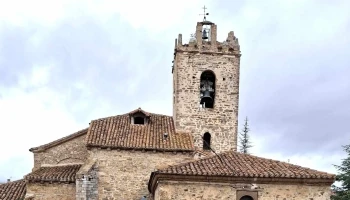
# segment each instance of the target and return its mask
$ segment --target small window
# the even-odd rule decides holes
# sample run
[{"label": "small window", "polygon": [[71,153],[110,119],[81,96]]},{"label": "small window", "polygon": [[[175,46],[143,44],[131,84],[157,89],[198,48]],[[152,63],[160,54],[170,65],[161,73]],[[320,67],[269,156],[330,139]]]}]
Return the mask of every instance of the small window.
[{"label": "small window", "polygon": [[134,124],[144,124],[145,122],[144,117],[134,117]]},{"label": "small window", "polygon": [[203,137],[203,149],[206,150],[210,150],[210,147],[211,137],[210,133],[206,132]]},{"label": "small window", "polygon": [[238,190],[236,195],[236,199],[239,200],[258,200],[258,191],[250,190]]},{"label": "small window", "polygon": [[246,196],[241,197],[240,200],[255,200],[250,196],[246,195]]}]

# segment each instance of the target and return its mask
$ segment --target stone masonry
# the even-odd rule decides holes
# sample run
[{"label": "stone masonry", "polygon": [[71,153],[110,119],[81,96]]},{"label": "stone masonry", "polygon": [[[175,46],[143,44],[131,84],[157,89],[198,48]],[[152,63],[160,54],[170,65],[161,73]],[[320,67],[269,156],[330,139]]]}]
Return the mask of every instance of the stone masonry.
[{"label": "stone masonry", "polygon": [[184,182],[168,181],[166,182],[159,182],[158,187],[156,191],[154,200],[179,200],[196,199],[209,200],[213,199],[222,200],[226,199],[235,200],[239,200],[236,195],[238,191],[245,191],[242,193],[251,192],[258,192],[258,200],[326,200],[330,200],[330,186],[297,184],[259,184],[259,189],[245,189],[241,188],[242,184],[209,183],[189,182]]},{"label": "stone masonry", "polygon": [[92,162],[89,162],[84,166],[81,169],[77,174],[76,179],[76,199],[79,200],[98,200],[98,169],[96,164],[93,160]]},{"label": "stone masonry", "polygon": [[166,167],[169,165],[181,162],[185,162],[192,159],[192,155],[186,153],[158,152],[148,151],[144,152],[140,151],[133,151],[93,149],[90,157],[97,160],[98,172],[98,199],[118,199],[139,200],[143,196],[150,196],[147,187],[148,182],[151,172],[157,168]]},{"label": "stone masonry", "polygon": [[39,183],[27,183],[27,194],[34,194],[33,196],[35,200],[76,200],[75,196],[76,190],[75,184],[55,183],[50,184],[48,183],[41,184]]},{"label": "stone masonry", "polygon": [[[216,25],[210,22],[198,22],[196,32],[196,39],[187,44],[183,45],[181,33],[175,43],[175,53],[173,73],[173,94],[174,92],[173,112],[176,129],[178,131],[189,131],[193,133],[195,146],[201,148],[203,147],[202,135],[208,131],[211,135],[211,147],[217,152],[232,150],[236,151],[237,147],[238,100],[239,96],[239,80],[240,54],[238,39],[234,36],[233,32],[230,32],[226,41],[222,43],[216,41]],[[200,100],[200,79],[202,72],[209,70],[214,73],[216,78],[215,83],[215,102],[213,108],[200,108],[199,104]],[[202,26],[207,24],[211,26],[211,41],[202,41]]]},{"label": "stone masonry", "polygon": [[39,166],[46,165],[69,164],[77,163],[81,164],[84,163],[87,158],[87,154],[88,155],[84,140],[86,135],[84,135],[61,144],[39,152],[34,152],[34,166],[33,171],[34,171],[41,167]]}]

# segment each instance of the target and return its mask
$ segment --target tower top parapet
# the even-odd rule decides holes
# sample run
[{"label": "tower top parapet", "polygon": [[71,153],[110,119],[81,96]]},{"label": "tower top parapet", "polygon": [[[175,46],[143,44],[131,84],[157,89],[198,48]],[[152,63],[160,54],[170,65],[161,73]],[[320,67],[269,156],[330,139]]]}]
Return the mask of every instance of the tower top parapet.
[{"label": "tower top parapet", "polygon": [[230,31],[225,41],[221,42],[217,41],[217,25],[213,22],[206,20],[206,16],[210,14],[205,12],[206,7],[204,5],[204,14],[200,14],[204,16],[202,22],[197,22],[196,29],[195,33],[188,43],[183,43],[182,38],[182,34],[179,34],[177,39],[175,39],[175,52],[185,51],[189,52],[208,53],[214,53],[234,55],[240,57],[241,53],[240,50],[240,46],[238,40],[235,36],[233,31]]}]

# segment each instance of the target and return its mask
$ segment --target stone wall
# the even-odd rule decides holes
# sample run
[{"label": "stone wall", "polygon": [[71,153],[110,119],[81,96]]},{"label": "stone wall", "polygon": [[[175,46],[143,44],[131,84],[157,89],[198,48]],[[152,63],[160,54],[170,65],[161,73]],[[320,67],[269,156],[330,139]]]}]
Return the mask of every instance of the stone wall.
[{"label": "stone wall", "polygon": [[[239,59],[232,57],[228,57],[220,55],[206,55],[190,53],[178,53],[176,57],[176,67],[175,71],[177,78],[176,82],[177,87],[175,90],[175,122],[176,130],[183,130],[193,132],[195,146],[202,148],[203,144],[201,137],[206,132],[211,133],[211,146],[218,152],[229,150],[236,150],[237,137],[238,105],[238,97],[239,89],[238,85],[239,77],[238,73]],[[199,86],[201,73],[206,70],[210,70],[214,72],[216,77],[216,92],[214,108],[199,108],[200,96]]]},{"label": "stone wall", "polygon": [[149,196],[148,187],[148,181],[153,170],[154,172],[156,168],[163,167],[183,161],[185,162],[192,160],[192,155],[180,153],[175,154],[171,152],[152,152],[148,151],[144,152],[138,151],[126,151],[93,149],[91,152],[90,158],[97,160],[98,174],[98,199],[118,199],[139,200],[143,196]]},{"label": "stone wall", "polygon": [[[185,130],[193,133],[195,146],[202,148],[203,144],[202,137],[205,132],[211,133],[211,146],[218,152],[237,149],[237,131],[238,115],[240,54],[238,42],[231,31],[225,44],[214,41],[210,42],[201,42],[201,26],[197,24],[197,40],[187,45],[182,45],[181,34],[179,37],[179,42],[176,46],[176,51],[174,63],[173,80],[174,94],[173,112],[176,129],[180,131]],[[200,79],[202,72],[210,70],[216,75],[214,108],[200,108]],[[212,32],[211,30],[212,39],[216,39],[216,25],[212,25]]]},{"label": "stone wall", "polygon": [[[98,198],[98,169],[95,162],[89,163],[89,162],[81,168],[77,174],[76,179],[76,199],[79,200],[97,200]],[[86,169],[83,168],[87,167],[86,168]]]},{"label": "stone wall", "polygon": [[43,184],[37,183],[27,183],[27,196],[31,196],[35,200],[76,200],[75,196],[76,190],[75,184],[65,184],[55,183],[51,184],[47,183]]},{"label": "stone wall", "polygon": [[83,163],[87,159],[87,155],[88,155],[84,140],[86,135],[83,135],[58,145],[45,150],[46,151],[34,153],[34,166],[33,171],[37,169],[42,165],[51,165],[64,164]]},{"label": "stone wall", "polygon": [[175,182],[159,182],[155,193],[154,200],[185,200],[194,199],[209,200],[213,200],[213,199],[217,200],[226,199],[235,200],[236,196],[234,188],[230,187],[230,185],[221,184],[199,183],[187,182],[183,183]]},{"label": "stone wall", "polygon": [[[208,183],[188,182],[184,182],[168,181],[166,182],[160,181],[157,188],[155,192],[154,200],[170,200],[177,199],[175,200],[196,199],[208,200],[213,199],[228,199],[235,200],[237,199],[236,195],[238,191],[242,192],[242,188],[238,186],[244,184],[228,184]],[[256,200],[326,200],[330,200],[330,186],[313,186],[304,184],[296,185],[267,184],[258,184],[259,189],[254,190],[246,189],[247,194],[250,192],[254,191],[258,193],[258,199],[253,199]]]}]

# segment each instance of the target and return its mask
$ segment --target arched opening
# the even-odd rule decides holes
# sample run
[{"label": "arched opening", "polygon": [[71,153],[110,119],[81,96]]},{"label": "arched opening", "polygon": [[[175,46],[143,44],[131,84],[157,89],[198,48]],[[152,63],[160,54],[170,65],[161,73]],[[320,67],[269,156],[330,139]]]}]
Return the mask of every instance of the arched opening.
[{"label": "arched opening", "polygon": [[212,108],[214,107],[215,95],[215,79],[216,81],[215,74],[211,71],[207,70],[202,73],[200,79],[200,103],[203,108]]},{"label": "arched opening", "polygon": [[144,124],[145,122],[144,117],[134,117],[134,124]]},{"label": "arched opening", "polygon": [[203,149],[205,150],[209,150],[210,148],[211,137],[210,133],[206,132],[203,137]]},{"label": "arched opening", "polygon": [[240,200],[255,200],[250,196],[246,195],[246,196],[241,197]]}]

